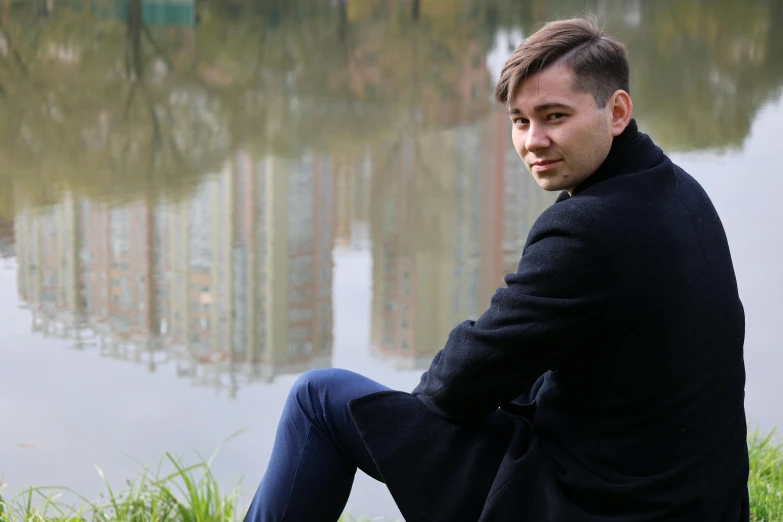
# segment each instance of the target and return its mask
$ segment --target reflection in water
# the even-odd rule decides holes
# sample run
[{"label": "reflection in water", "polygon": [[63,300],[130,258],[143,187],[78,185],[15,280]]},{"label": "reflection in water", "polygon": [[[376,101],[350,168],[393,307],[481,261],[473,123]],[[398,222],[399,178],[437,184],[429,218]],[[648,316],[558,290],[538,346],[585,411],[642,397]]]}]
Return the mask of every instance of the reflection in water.
[{"label": "reflection in water", "polygon": [[761,108],[779,96],[783,82],[783,34],[780,30],[783,19],[783,0],[750,0],[746,1],[720,0],[709,2],[663,0],[662,2],[643,2],[639,30],[623,32],[621,36],[631,50],[632,70],[631,85],[638,117],[666,150],[737,149],[743,145],[754,119]]},{"label": "reflection in water", "polygon": [[475,318],[481,314],[506,273],[516,270],[526,233],[535,218],[554,197],[541,191],[528,178],[513,150],[504,145],[509,129],[507,115],[498,111],[479,121],[447,130],[401,138],[389,156],[386,169],[374,172],[371,198],[372,220],[370,224],[373,266],[372,342],[374,355],[393,359],[399,368],[422,368],[428,366],[433,354],[441,348],[449,331],[465,318]]},{"label": "reflection in water", "polygon": [[[4,266],[16,266],[18,294],[31,315],[34,334],[2,345],[0,368],[38,368],[45,337],[62,337],[68,344],[221,390],[236,400],[210,403],[213,409],[175,418],[169,414],[204,398],[186,386],[186,399],[176,403],[173,389],[152,387],[146,409],[163,403],[161,416],[139,411],[126,431],[135,448],[152,447],[145,422],[157,422],[183,446],[223,439],[227,424],[253,418],[259,436],[240,449],[229,465],[258,481],[288,380],[267,386],[247,386],[332,363],[337,358],[348,367],[369,352],[380,369],[374,378],[412,385],[421,370],[458,322],[481,314],[505,273],[515,270],[529,226],[554,197],[537,189],[510,147],[508,117],[490,99],[498,70],[516,45],[545,21],[594,10],[629,48],[632,62],[631,88],[640,127],[669,152],[706,151],[691,171],[702,181],[711,181],[710,194],[731,191],[722,201],[737,217],[748,204],[715,166],[737,150],[773,149],[771,137],[748,134],[760,109],[781,94],[783,64],[783,0],[493,0],[254,0],[0,0],[0,257]],[[333,261],[347,249],[361,250],[353,267],[366,263],[373,280],[357,294],[333,284]],[[48,484],[53,460],[39,465],[0,445],[0,457],[16,476]],[[27,389],[29,378],[10,378],[21,412],[48,410],[51,392]],[[66,470],[118,447],[112,434],[96,442],[86,455],[66,449],[46,458],[62,458]],[[66,417],[81,418],[91,387],[63,382]],[[757,323],[748,322],[756,364],[763,367],[772,357],[756,345],[772,344]],[[369,496],[365,515],[393,514],[393,502]],[[96,364],[83,373],[98,378],[115,379],[123,370]],[[753,314],[776,306],[750,293],[744,301]],[[367,296],[369,318],[351,318],[345,295],[358,308]],[[333,342],[336,316],[341,325],[336,334],[362,344],[349,350]],[[738,268],[740,280],[760,268],[755,257]],[[773,172],[776,165],[754,152],[755,167]],[[33,434],[43,438],[53,425],[45,423]],[[153,379],[128,383],[135,393]],[[222,418],[209,432],[203,418]],[[16,306],[17,300],[0,296],[0,305]],[[128,416],[127,405],[118,408],[118,420]]]},{"label": "reflection in water", "polygon": [[307,156],[295,161],[276,158],[257,160],[240,154],[220,173],[201,184],[192,199],[154,207],[143,201],[117,207],[70,197],[47,209],[21,211],[16,220],[19,292],[33,312],[33,330],[70,339],[80,348],[95,344],[105,356],[145,362],[152,371],[158,363],[175,359],[178,373],[200,382],[236,391],[241,384],[329,364],[332,346],[332,285],[333,187],[329,162],[318,156]]},{"label": "reflection in water", "polygon": [[13,222],[4,221],[0,221],[0,258],[5,259],[10,259],[14,258],[16,254]]},{"label": "reflection in water", "polygon": [[[508,124],[502,111],[491,104],[493,57],[503,57],[542,20],[580,12],[583,1],[466,2],[426,0],[258,3],[126,0],[72,1],[3,5],[0,38],[4,76],[0,109],[1,217],[15,218],[20,293],[35,313],[35,330],[72,337],[78,346],[97,344],[105,354],[145,361],[152,370],[159,361],[176,360],[179,373],[235,390],[242,383],[331,363],[331,248],[343,245],[371,248],[373,264],[372,353],[401,367],[423,368],[456,322],[479,315],[505,273],[514,270],[528,227],[552,198],[531,185],[508,143]],[[636,65],[632,85],[641,123],[667,149],[718,148],[742,144],[755,113],[783,84],[783,44],[775,22],[783,22],[782,2],[616,2],[605,0],[590,5],[628,45]],[[13,234],[4,227],[3,252],[13,250]],[[75,22],[92,29],[74,32]]]},{"label": "reflection in water", "polygon": [[221,169],[226,157],[238,149],[293,158],[310,151],[353,155],[369,145],[387,145],[415,130],[443,129],[480,121],[492,110],[489,95],[493,80],[487,72],[486,55],[506,57],[510,49],[496,47],[504,35],[517,35],[507,43],[514,46],[544,20],[576,14],[587,6],[609,20],[609,29],[627,42],[634,62],[632,88],[640,121],[668,151],[741,146],[757,110],[779,92],[783,79],[783,35],[774,29],[783,23],[781,0],[648,2],[619,0],[535,0],[494,2],[342,0],[338,2],[212,2],[188,0],[66,0],[12,3],[2,0],[0,36],[0,163],[4,167],[0,176],[0,215],[10,219],[16,207],[56,203],[64,189],[102,201],[189,196],[202,177]]},{"label": "reflection in water", "polygon": [[[305,66],[293,71],[283,42],[266,42],[253,79],[236,67],[237,51],[213,63],[193,53],[194,33],[182,1],[170,10],[132,0],[116,10],[128,21],[126,39],[116,38],[120,28],[108,18],[100,50],[86,46],[85,35],[65,33],[66,44],[49,41],[46,53],[17,61],[20,86],[29,81],[30,59],[64,72],[63,81],[100,83],[110,92],[96,104],[87,104],[79,82],[64,93],[46,93],[49,109],[58,115],[75,104],[71,126],[84,122],[87,128],[65,140],[57,129],[60,115],[48,124],[33,118],[29,106],[5,107],[15,117],[5,130],[17,133],[15,146],[4,151],[16,175],[9,180],[23,207],[16,210],[20,294],[34,312],[34,330],[72,338],[78,347],[97,345],[105,355],[145,362],[152,371],[160,363],[176,360],[178,373],[234,391],[243,383],[331,363],[331,236],[342,244],[371,239],[376,270],[373,317],[375,354],[419,366],[438,349],[448,331],[467,315],[475,317],[507,271],[514,270],[526,229],[549,198],[529,188],[518,164],[508,161],[505,140],[509,128],[503,113],[489,110],[490,77],[480,39],[465,18],[451,16],[464,38],[453,51],[445,48],[432,26],[443,13],[426,1],[413,13],[422,26],[397,27],[391,37],[407,45],[389,50],[387,36],[371,29],[384,21],[381,4],[364,11],[352,2],[337,17],[356,25],[356,40],[345,58],[332,53],[342,69],[330,70],[304,56]],[[325,14],[315,8],[311,13],[292,12],[279,23],[295,30],[301,45],[315,52],[309,25]],[[203,10],[203,32],[244,25],[221,7],[207,5]],[[390,125],[372,124],[380,135],[359,136],[367,116],[391,117]],[[227,155],[230,142],[241,151],[223,165],[214,161]],[[95,12],[65,8],[62,16],[85,17]],[[334,133],[306,123],[309,117],[334,126]],[[248,114],[264,123],[252,129],[243,120]],[[168,33],[153,32],[152,26],[170,25]],[[441,70],[430,67],[428,59],[438,57]],[[125,53],[124,68],[112,54]],[[111,71],[106,81],[93,69]],[[25,174],[37,170],[34,184]]]},{"label": "reflection in water", "polygon": [[[178,374],[191,377],[195,382],[229,389],[232,394],[245,383],[270,380],[276,375],[330,365],[332,345],[332,253],[337,229],[350,236],[343,243],[359,242],[368,227],[374,264],[373,311],[373,353],[406,366],[422,367],[439,347],[449,330],[464,317],[476,317],[508,271],[514,271],[527,227],[552,197],[531,188],[497,134],[507,134],[506,117],[498,112],[477,124],[401,140],[392,157],[385,148],[368,149],[358,161],[368,170],[367,187],[331,157],[310,154],[296,160],[268,157],[257,160],[241,152],[219,173],[202,182],[191,199],[153,206],[144,200],[122,205],[110,205],[68,195],[58,204],[19,212],[15,221],[19,293],[33,314],[33,331],[70,340],[79,348],[97,346],[103,355],[145,363],[152,372],[160,364],[175,360]],[[339,186],[345,201],[360,203],[338,213],[333,203]],[[370,224],[360,225],[366,211]]]}]

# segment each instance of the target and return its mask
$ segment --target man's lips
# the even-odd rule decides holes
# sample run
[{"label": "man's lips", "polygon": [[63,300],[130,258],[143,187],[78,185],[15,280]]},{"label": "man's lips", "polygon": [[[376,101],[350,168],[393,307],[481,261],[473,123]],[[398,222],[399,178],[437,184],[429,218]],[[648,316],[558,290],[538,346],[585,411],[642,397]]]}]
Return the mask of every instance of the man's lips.
[{"label": "man's lips", "polygon": [[537,161],[531,164],[532,170],[539,172],[547,170],[551,168],[560,163],[561,160],[540,160],[542,161]]}]

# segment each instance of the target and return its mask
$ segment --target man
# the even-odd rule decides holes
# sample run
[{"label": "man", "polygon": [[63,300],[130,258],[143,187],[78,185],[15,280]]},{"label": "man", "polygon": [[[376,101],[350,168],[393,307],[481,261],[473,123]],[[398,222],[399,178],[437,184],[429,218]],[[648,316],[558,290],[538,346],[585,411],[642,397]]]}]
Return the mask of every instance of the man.
[{"label": "man", "polygon": [[639,522],[654,521],[735,522],[748,520],[746,423],[744,411],[744,316],[725,234],[717,213],[703,189],[638,130],[632,115],[627,54],[622,44],[604,35],[594,23],[582,19],[550,23],[524,41],[507,62],[496,89],[496,99],[508,107],[514,147],[541,189],[563,192],[533,225],[516,273],[508,275],[481,318],[457,325],[412,394],[390,390],[359,375],[341,370],[308,371],[294,386],[283,414],[271,462],[246,519],[256,521],[335,521],[346,502],[357,466],[387,485],[407,522],[464,521]]}]

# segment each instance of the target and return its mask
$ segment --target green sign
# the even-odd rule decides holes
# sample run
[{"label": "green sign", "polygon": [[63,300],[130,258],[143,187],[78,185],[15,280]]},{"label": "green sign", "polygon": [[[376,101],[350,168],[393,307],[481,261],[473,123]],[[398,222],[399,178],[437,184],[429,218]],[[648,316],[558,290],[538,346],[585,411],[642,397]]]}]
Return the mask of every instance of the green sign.
[{"label": "green sign", "polygon": [[[195,15],[194,0],[142,0],[142,18],[145,24],[151,27],[191,27],[194,25]],[[123,20],[127,20],[130,0],[118,0],[117,7],[117,16]]]}]

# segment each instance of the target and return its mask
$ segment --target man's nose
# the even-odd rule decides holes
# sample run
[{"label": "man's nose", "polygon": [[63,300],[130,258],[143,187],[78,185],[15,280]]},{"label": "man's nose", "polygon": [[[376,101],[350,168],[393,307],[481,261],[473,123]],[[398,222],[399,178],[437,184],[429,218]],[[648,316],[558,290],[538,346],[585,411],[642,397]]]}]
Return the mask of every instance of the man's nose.
[{"label": "man's nose", "polygon": [[531,123],[525,141],[525,146],[526,150],[533,152],[537,150],[544,149],[550,145],[550,141],[544,127],[540,125],[536,125]]}]

